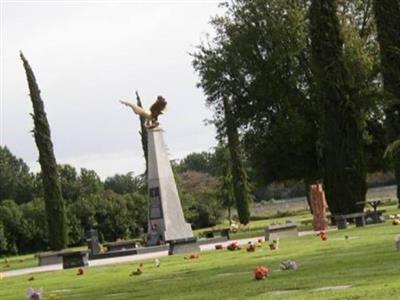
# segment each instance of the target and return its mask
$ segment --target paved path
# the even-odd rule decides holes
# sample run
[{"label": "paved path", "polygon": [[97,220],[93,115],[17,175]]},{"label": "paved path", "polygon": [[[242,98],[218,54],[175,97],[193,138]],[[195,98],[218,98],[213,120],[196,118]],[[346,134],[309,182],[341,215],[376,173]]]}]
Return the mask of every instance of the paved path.
[{"label": "paved path", "polygon": [[[157,252],[117,257],[92,260],[89,261],[89,266],[99,266],[108,265],[131,262],[152,259],[168,256],[168,251],[161,251]],[[23,275],[41,272],[56,271],[63,269],[62,264],[57,264],[53,265],[33,267],[29,268],[14,270],[3,272],[3,277],[10,277]],[[214,250],[216,244],[221,244],[225,247],[230,244],[234,240],[227,240],[229,241],[208,244],[200,246],[201,251]],[[241,239],[237,240],[238,244],[242,245],[246,244],[250,241],[254,243],[259,239],[264,239],[264,235],[259,237]],[[309,231],[303,231],[299,232],[299,236],[302,236],[316,234],[319,232]],[[338,229],[334,227],[327,230],[328,231],[335,231]]]}]

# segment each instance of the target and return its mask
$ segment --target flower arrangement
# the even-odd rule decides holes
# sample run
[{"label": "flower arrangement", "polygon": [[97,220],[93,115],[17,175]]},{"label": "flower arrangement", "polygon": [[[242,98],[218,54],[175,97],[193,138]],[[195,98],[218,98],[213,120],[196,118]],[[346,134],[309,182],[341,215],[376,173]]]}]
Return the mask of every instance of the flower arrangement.
[{"label": "flower arrangement", "polygon": [[132,271],[129,276],[136,276],[141,275],[144,271],[143,267],[143,263],[140,263],[139,268],[138,267],[136,271]]},{"label": "flower arrangement", "polygon": [[185,256],[184,259],[198,259],[199,258],[199,254],[197,253],[192,253],[194,254],[190,254],[190,256]]},{"label": "flower arrangement", "polygon": [[84,275],[84,269],[83,268],[79,268],[77,274],[78,275]]},{"label": "flower arrangement", "polygon": [[28,288],[26,295],[26,299],[29,300],[42,300],[43,298],[43,294],[42,289],[40,289],[36,291],[32,288]]},{"label": "flower arrangement", "polygon": [[157,257],[154,262],[155,262],[155,267],[158,268],[160,267],[160,261]]},{"label": "flower arrangement", "polygon": [[321,239],[321,240],[326,241],[328,239],[328,235],[327,235],[326,231],[320,231],[319,235]]},{"label": "flower arrangement", "polygon": [[247,247],[246,250],[248,252],[255,252],[256,246],[250,242],[249,242]]},{"label": "flower arrangement", "polygon": [[218,250],[219,250],[223,249],[223,245],[221,244],[217,244],[216,246],[215,244],[215,249]]},{"label": "flower arrangement", "polygon": [[292,260],[286,260],[288,261],[284,261],[280,263],[280,268],[283,270],[296,270],[298,267],[298,265],[296,261]]},{"label": "flower arrangement", "polygon": [[231,251],[238,250],[240,250],[240,248],[237,242],[238,241],[233,241],[232,243],[227,246],[227,249]]},{"label": "flower arrangement", "polygon": [[259,266],[255,269],[254,273],[255,279],[258,280],[262,280],[267,278],[269,274],[269,269],[267,267],[263,266]]}]

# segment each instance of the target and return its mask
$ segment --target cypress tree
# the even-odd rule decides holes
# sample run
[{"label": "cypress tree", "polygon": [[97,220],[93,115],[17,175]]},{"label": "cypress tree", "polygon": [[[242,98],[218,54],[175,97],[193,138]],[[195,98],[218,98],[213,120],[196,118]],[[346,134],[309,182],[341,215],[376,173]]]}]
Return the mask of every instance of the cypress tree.
[{"label": "cypress tree", "polygon": [[[378,41],[380,46],[381,66],[381,70],[384,84],[384,88],[388,96],[388,100],[386,111],[387,134],[389,142],[393,141],[400,138],[400,1],[396,0],[374,0],[373,4],[378,35]],[[393,162],[397,186],[397,197],[400,205],[400,155],[398,154],[393,156]]]},{"label": "cypress tree", "polygon": [[21,52],[20,55],[26,74],[30,92],[30,96],[33,107],[33,112],[32,116],[34,121],[34,127],[33,131],[35,140],[39,153],[39,161],[42,172],[42,180],[44,195],[48,232],[49,243],[52,250],[60,250],[66,247],[67,241],[67,229],[64,205],[61,190],[57,168],[56,160],[54,155],[49,126],[44,108],[44,104],[40,95],[40,91],[33,72],[28,62]]},{"label": "cypress tree", "polygon": [[321,104],[321,113],[323,113],[322,136],[322,148],[323,180],[329,206],[332,214],[342,214],[360,211],[363,207],[355,203],[365,200],[366,186],[366,172],[364,156],[362,135],[363,131],[362,113],[355,103],[348,71],[343,61],[343,44],[337,12],[337,5],[336,0],[313,0],[310,7],[310,29],[312,52],[312,66],[316,80],[318,96]]},{"label": "cypress tree", "polygon": [[238,131],[233,114],[228,101],[225,97],[223,100],[225,119],[225,124],[229,150],[231,159],[231,167],[233,186],[233,190],[235,198],[238,215],[240,223],[244,224],[248,224],[250,220],[250,212],[249,207],[250,197],[249,188],[247,180],[247,176],[244,168],[243,163],[241,158],[242,156]]},{"label": "cypress tree", "polygon": [[[145,123],[146,121],[144,117],[139,115],[140,123],[141,127],[141,131],[139,133],[141,137],[142,148],[143,150],[146,163],[146,169],[145,174],[147,174],[148,162],[148,145],[147,130],[145,126]],[[140,97],[137,91],[135,92],[136,96],[137,104],[139,107],[143,107],[141,101]]]}]

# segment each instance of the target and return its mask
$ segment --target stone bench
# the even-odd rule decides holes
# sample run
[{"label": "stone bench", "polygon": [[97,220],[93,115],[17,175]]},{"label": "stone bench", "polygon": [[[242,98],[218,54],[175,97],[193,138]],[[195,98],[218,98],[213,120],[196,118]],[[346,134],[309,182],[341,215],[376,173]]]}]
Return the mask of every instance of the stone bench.
[{"label": "stone bench", "polygon": [[365,226],[366,222],[365,221],[365,215],[364,211],[359,213],[348,214],[342,215],[338,215],[334,216],[335,221],[338,228],[339,229],[346,229],[347,227],[347,220],[352,219],[356,220],[355,221],[356,227],[361,227]]},{"label": "stone bench", "polygon": [[84,251],[66,251],[48,252],[40,253],[36,255],[39,261],[39,266],[51,265],[56,264],[63,264],[63,269],[72,268],[86,266],[88,265],[88,250]]},{"label": "stone bench", "polygon": [[43,266],[57,264],[62,264],[63,262],[62,256],[60,256],[58,255],[62,252],[42,252],[44,253],[39,253],[34,256],[37,258],[38,258],[38,262],[39,266]]},{"label": "stone bench", "polygon": [[200,248],[197,242],[197,238],[195,237],[189,237],[189,238],[170,240],[168,241],[169,247],[168,255],[169,253],[169,255],[185,253],[199,252]]},{"label": "stone bench", "polygon": [[218,229],[215,229],[203,231],[203,236],[205,236],[207,238],[214,238],[215,234],[215,233],[219,233],[221,237],[226,237],[227,240],[230,240],[230,229],[228,228],[222,228]]},{"label": "stone bench", "polygon": [[278,238],[291,237],[297,237],[298,235],[298,229],[297,224],[293,223],[285,223],[287,224],[282,224],[270,225],[266,227],[265,232],[265,239],[266,241],[270,240],[274,240]]},{"label": "stone bench", "polygon": [[122,241],[105,243],[102,245],[108,249],[106,250],[110,252],[112,251],[116,251],[129,249],[133,249],[137,247],[136,242],[135,240],[125,240],[127,241]]}]

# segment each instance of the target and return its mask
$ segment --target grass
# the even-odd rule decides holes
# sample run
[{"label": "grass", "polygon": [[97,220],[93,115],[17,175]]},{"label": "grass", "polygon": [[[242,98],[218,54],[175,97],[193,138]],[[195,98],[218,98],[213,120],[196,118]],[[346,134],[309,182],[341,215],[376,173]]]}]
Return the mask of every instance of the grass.
[{"label": "grass", "polygon": [[[28,281],[29,275],[5,278],[0,283],[0,299],[22,299],[28,287],[44,288],[45,299],[200,299],[308,299],[380,299],[385,300],[400,299],[399,263],[400,253],[395,251],[394,236],[400,233],[400,226],[393,226],[388,222],[383,225],[372,225],[362,228],[352,228],[329,234],[329,241],[321,241],[317,236],[306,236],[280,241],[280,250],[270,251],[265,244],[254,253],[248,253],[244,250],[231,252],[224,250],[202,252],[198,260],[186,260],[180,255],[161,258],[161,268],[155,268],[153,261],[144,261],[144,275],[129,277],[129,273],[137,268],[138,263],[132,263],[100,267],[86,268],[84,276],[76,276],[76,269],[34,274],[35,281]],[[271,270],[270,278],[257,282],[253,277],[253,269],[259,265],[267,265]],[[299,264],[299,269],[295,271],[281,271],[278,264],[285,259],[295,259]],[[318,291],[312,290],[334,286],[351,286],[347,289]],[[282,295],[273,295],[274,291],[282,294],[282,290],[287,293]],[[346,240],[345,235],[352,237]]]}]

